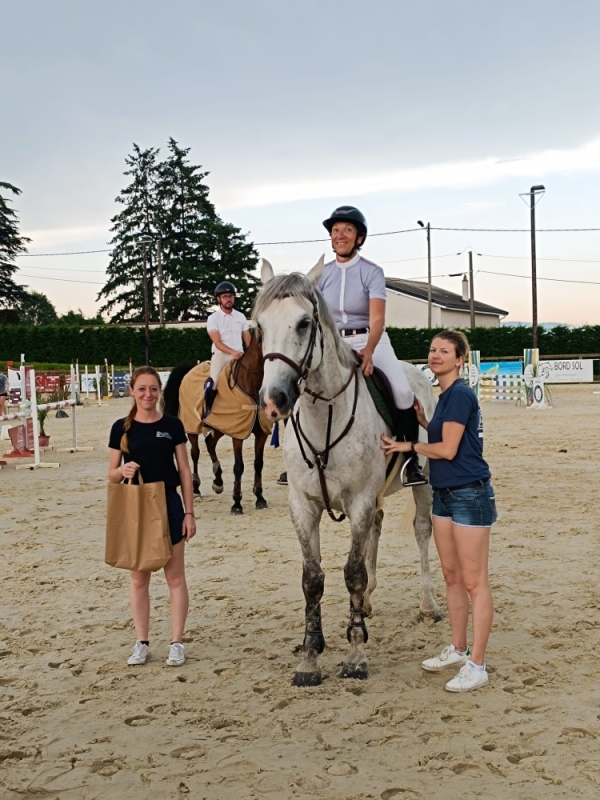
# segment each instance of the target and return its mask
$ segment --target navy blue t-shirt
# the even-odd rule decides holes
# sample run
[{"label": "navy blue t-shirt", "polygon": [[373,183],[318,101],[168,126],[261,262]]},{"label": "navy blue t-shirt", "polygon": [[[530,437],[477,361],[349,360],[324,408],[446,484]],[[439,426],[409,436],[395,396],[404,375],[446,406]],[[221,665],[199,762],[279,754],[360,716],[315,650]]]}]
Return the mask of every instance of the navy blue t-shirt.
[{"label": "navy blue t-shirt", "polygon": [[442,442],[442,430],[444,422],[456,422],[466,427],[461,438],[456,456],[452,460],[442,459],[429,459],[431,486],[438,489],[458,486],[479,480],[489,479],[491,475],[487,462],[483,459],[483,426],[480,407],[474,392],[459,378],[450,387],[440,394],[436,409],[428,427],[428,440],[430,444]]},{"label": "navy blue t-shirt", "polygon": [[[175,450],[176,446],[187,441],[183,424],[178,418],[164,414],[161,419],[152,423],[143,423],[133,420],[128,433],[128,453],[123,453],[123,462],[134,461],[139,464],[144,483],[165,482],[165,489],[174,489],[181,484],[175,461]],[[109,448],[119,450],[125,419],[119,419],[112,425],[109,441]]]}]

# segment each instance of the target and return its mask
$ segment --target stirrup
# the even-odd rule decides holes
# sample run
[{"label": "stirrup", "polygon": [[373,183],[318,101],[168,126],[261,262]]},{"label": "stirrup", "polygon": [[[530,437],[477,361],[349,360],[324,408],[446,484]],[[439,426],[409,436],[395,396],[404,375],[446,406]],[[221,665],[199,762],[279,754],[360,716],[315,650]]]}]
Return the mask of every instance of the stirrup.
[{"label": "stirrup", "polygon": [[[410,487],[414,486],[425,485],[429,483],[423,472],[417,459],[413,455],[409,455],[409,457],[405,457],[404,461],[400,470],[400,478],[401,482],[404,487]],[[411,463],[415,466],[415,474],[411,479],[407,475],[408,468]]]}]

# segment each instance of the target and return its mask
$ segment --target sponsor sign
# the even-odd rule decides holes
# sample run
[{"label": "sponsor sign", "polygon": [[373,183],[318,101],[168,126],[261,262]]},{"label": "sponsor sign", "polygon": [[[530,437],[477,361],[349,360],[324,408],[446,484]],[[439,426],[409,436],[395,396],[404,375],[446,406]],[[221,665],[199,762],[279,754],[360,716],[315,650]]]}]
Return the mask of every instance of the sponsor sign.
[{"label": "sponsor sign", "polygon": [[60,392],[60,375],[38,374],[36,372],[36,391],[45,394],[49,393]]},{"label": "sponsor sign", "polygon": [[509,361],[487,362],[488,361],[480,363],[480,371],[481,377],[505,377],[509,376],[522,375],[523,371],[523,363],[520,361]]},{"label": "sponsor sign", "polygon": [[540,360],[537,369],[537,376],[543,379],[545,383],[568,383],[593,382],[593,359],[567,359],[565,360]]}]

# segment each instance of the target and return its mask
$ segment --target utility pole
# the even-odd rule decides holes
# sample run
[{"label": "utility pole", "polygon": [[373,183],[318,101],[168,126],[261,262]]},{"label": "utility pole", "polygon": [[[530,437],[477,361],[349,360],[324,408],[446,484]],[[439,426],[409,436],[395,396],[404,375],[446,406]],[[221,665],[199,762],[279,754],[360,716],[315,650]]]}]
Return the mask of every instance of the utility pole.
[{"label": "utility pole", "polygon": [[417,224],[426,229],[427,235],[428,268],[428,328],[432,329],[432,291],[431,258],[431,249],[430,226],[429,221],[425,227],[424,223],[419,219]]},{"label": "utility pole", "polygon": [[157,241],[157,269],[158,281],[159,303],[159,318],[160,326],[164,328],[164,311],[163,288],[162,258],[162,248],[160,238]]},{"label": "utility pole", "polygon": [[473,261],[473,252],[469,249],[469,294],[470,316],[470,327],[472,331],[475,327],[475,318],[474,295],[474,284]]},{"label": "utility pole", "polygon": [[149,350],[149,318],[148,295],[147,257],[147,247],[146,243],[143,243],[143,288],[144,310],[145,340],[145,361],[147,367],[150,363]]},{"label": "utility pole", "polygon": [[530,187],[530,213],[531,235],[531,263],[532,285],[532,348],[538,349],[538,319],[537,296],[537,274],[536,251],[535,218],[535,202],[537,193],[544,193],[545,187],[540,185]]}]

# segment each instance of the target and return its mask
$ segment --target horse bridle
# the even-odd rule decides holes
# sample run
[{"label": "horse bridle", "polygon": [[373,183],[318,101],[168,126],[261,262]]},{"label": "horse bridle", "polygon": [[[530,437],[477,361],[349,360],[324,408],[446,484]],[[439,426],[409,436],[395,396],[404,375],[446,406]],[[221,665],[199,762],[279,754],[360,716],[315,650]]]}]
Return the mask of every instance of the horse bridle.
[{"label": "horse bridle", "polygon": [[[299,365],[284,354],[276,352],[265,354],[263,359],[271,361],[280,360],[292,367],[299,377],[297,383],[298,389],[312,396],[314,405],[318,399],[329,403],[325,449],[317,450],[307,437],[301,427],[299,410],[290,417],[303,459],[311,470],[316,466],[324,502],[329,516],[334,522],[342,522],[347,516],[343,513],[337,518],[332,509],[324,472],[327,466],[330,452],[349,432],[354,422],[358,399],[359,384],[358,377],[359,363],[355,364],[348,379],[339,391],[330,398],[324,397],[320,394],[312,391],[305,385],[312,363],[318,332],[320,335],[321,349],[323,353],[323,332],[318,313],[318,306],[314,297],[306,295],[313,307],[313,314],[308,347]],[[352,411],[349,421],[340,435],[331,443],[331,435],[333,412],[332,401],[346,391],[354,378],[355,387]],[[314,458],[313,462],[307,456],[302,440],[306,443]]]}]

